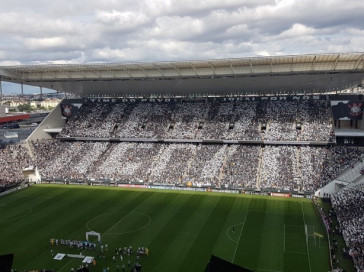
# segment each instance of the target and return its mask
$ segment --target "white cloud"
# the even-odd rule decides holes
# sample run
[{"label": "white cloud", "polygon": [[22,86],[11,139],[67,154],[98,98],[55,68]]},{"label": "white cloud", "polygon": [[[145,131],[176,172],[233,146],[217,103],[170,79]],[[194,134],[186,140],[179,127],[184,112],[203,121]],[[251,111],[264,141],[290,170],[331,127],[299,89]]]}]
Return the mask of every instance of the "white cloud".
[{"label": "white cloud", "polygon": [[27,48],[32,49],[36,48],[37,49],[55,48],[67,45],[67,41],[62,37],[51,37],[49,38],[27,38],[23,40],[22,40],[27,47]]},{"label": "white cloud", "polygon": [[[152,31],[149,34],[156,38],[158,37],[162,39],[169,39],[169,38],[177,40],[182,40],[189,39],[195,37],[204,32],[205,28],[204,22],[197,18],[189,17],[184,17],[175,16],[171,17],[161,17],[156,19],[154,27],[151,29],[146,29],[146,32]],[[147,35],[149,33],[144,33]]]},{"label": "white cloud", "polygon": [[287,30],[283,31],[280,36],[284,38],[289,38],[300,37],[309,35],[313,35],[315,33],[315,29],[314,29],[298,23],[295,23],[292,27]]},{"label": "white cloud", "polygon": [[148,20],[147,16],[144,14],[139,12],[127,11],[121,11],[113,10],[111,11],[97,11],[96,14],[96,22],[99,22],[108,26],[109,27],[116,26],[114,25],[119,26],[123,28],[136,28],[140,25],[144,24],[149,21]]},{"label": "white cloud", "polygon": [[126,61],[152,61],[238,57],[261,55],[299,54],[308,53],[362,51],[364,20],[362,14],[364,7],[364,1],[360,0],[228,0],[187,0],[183,1],[175,0],[136,1],[132,0],[70,0],[56,1],[34,0],[3,0],[0,12],[0,63],[71,63],[101,61],[105,62]]}]

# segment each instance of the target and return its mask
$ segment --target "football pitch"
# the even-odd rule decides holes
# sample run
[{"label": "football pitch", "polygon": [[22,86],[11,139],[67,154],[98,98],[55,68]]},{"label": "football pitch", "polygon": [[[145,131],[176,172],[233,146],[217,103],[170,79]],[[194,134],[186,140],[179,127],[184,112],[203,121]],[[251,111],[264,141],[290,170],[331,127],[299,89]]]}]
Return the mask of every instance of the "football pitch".
[{"label": "football pitch", "polygon": [[[311,200],[301,199],[216,193],[134,189],[126,189],[103,187],[52,185],[37,185],[0,197],[0,255],[14,253],[13,267],[20,271],[27,269],[52,269],[58,272],[68,272],[79,267],[83,259],[66,256],[61,260],[54,260],[55,255],[59,253],[96,257],[96,266],[90,265],[90,271],[101,271],[108,266],[111,271],[122,271],[122,262],[128,269],[128,260],[132,265],[137,259],[135,251],[138,247],[148,247],[149,254],[140,257],[139,262],[142,266],[142,271],[203,271],[212,255],[254,271],[272,272],[285,271],[330,271],[327,237],[319,238],[315,233],[326,235],[315,211]],[[100,232],[104,250],[101,254],[101,245],[97,243],[97,249],[78,249],[63,245],[50,245],[50,239],[85,240],[88,231]],[[130,257],[124,254],[123,263],[119,256],[112,260],[117,248],[133,247],[134,252]],[[91,236],[95,243],[97,236]],[[107,243],[108,251],[104,249]]]}]

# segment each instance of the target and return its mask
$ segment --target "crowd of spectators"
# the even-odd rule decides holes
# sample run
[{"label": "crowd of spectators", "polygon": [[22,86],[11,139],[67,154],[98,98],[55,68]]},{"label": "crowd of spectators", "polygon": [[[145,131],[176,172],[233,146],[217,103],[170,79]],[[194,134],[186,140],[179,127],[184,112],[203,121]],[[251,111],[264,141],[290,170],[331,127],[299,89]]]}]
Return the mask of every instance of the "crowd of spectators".
[{"label": "crowd of spectators", "polygon": [[311,101],[309,100],[304,103],[299,103],[298,106],[300,108],[299,113],[299,121],[301,125],[301,129],[298,134],[298,139],[301,141],[332,141],[334,137],[334,133],[332,127],[330,108],[326,101]]},{"label": "crowd of spectators", "polygon": [[359,149],[355,147],[339,146],[331,150],[333,152],[327,152],[320,178],[322,183],[325,184],[337,177],[339,173],[343,171],[347,168],[352,166],[356,162],[360,159],[361,153]]},{"label": "crowd of spectators", "polygon": [[152,168],[150,172],[150,179],[148,179],[154,183],[166,184],[175,184],[179,185],[183,184],[183,178],[188,169],[188,167],[191,161],[192,157],[196,152],[196,145],[190,144],[170,144],[168,145],[164,145],[158,155],[158,159],[153,162]]},{"label": "crowd of spectators", "polygon": [[[66,179],[129,182],[145,184],[166,184],[201,187],[234,188],[253,188],[304,191],[313,191],[329,182],[328,175],[333,179],[343,170],[359,159],[360,154],[355,147],[342,147],[338,146],[326,147],[282,145],[239,145],[217,144],[155,143],[129,142],[111,143],[107,141],[94,142],[86,141],[73,141],[46,140],[33,142],[37,167],[42,177],[49,179]],[[335,166],[340,163],[340,167]]]},{"label": "crowd of spectators", "polygon": [[88,170],[93,167],[95,163],[99,160],[100,156],[107,148],[109,144],[108,142],[67,142],[48,140],[43,141],[37,141],[33,143],[38,170],[40,171],[42,177],[46,178],[77,179],[85,179]]},{"label": "crowd of spectators", "polygon": [[[119,142],[110,142],[105,139],[96,139],[99,141],[75,141],[47,140],[32,142],[35,163],[42,178],[55,179],[94,180],[183,185],[201,187],[278,189],[283,190],[314,191],[336,177],[343,170],[358,160],[360,153],[357,149],[346,147],[325,147],[286,145],[233,145],[221,144],[217,145],[177,143]],[[73,136],[97,138],[119,137],[125,138],[206,139],[223,139],[287,141],[328,141],[332,135],[328,101],[229,101],[200,99],[195,101],[175,101],[162,103],[142,102],[86,102],[68,122],[62,131],[60,136]],[[11,159],[4,159],[9,152],[16,163],[24,165],[30,164],[30,157],[18,158],[22,153],[24,157],[27,152],[16,152],[14,147],[9,147],[0,158],[5,161],[2,165],[2,180],[9,182],[22,180],[21,166],[13,166]],[[18,175],[10,174],[9,169],[18,169]]]},{"label": "crowd of spectators", "polygon": [[89,136],[96,137],[109,137],[111,126],[117,121],[113,117],[113,111],[114,105],[110,103],[85,103],[80,109],[77,113],[72,119],[72,125],[64,127],[62,134],[67,135],[72,134],[72,136],[85,137]]},{"label": "crowd of spectators", "polygon": [[361,153],[357,147],[345,147],[341,146],[321,147],[303,146],[301,147],[284,145],[276,146],[271,145],[264,148],[262,158],[262,165],[260,169],[260,176],[258,181],[260,182],[260,188],[273,188],[289,190],[304,191],[315,191],[337,177],[340,173],[360,159]]},{"label": "crowd of spectators", "polygon": [[336,213],[345,242],[350,249],[349,253],[353,258],[357,271],[364,271],[364,183],[350,188],[346,188],[336,193],[331,195],[332,206]]},{"label": "crowd of spectators", "polygon": [[[110,163],[109,158],[105,158],[105,162],[108,164],[102,163],[96,168],[101,170],[100,172],[103,173],[103,178],[109,179],[112,177],[105,175],[105,171],[113,171],[112,180],[130,181],[144,183],[148,182],[148,178],[151,170],[150,166],[156,157],[162,145],[149,143],[119,143],[117,147],[110,153],[110,157],[113,157],[117,162],[116,164]],[[88,175],[90,179],[100,179],[99,172],[91,169]],[[117,153],[120,149],[123,152]],[[98,161],[103,162],[102,158]]]},{"label": "crowd of spectators", "polygon": [[322,147],[313,148],[305,146],[303,146],[297,151],[300,152],[299,170],[301,173],[301,185],[302,191],[313,191],[321,186],[326,184],[326,179],[323,179],[322,174],[324,167],[324,163],[328,153],[330,153],[330,148]]},{"label": "crowd of spectators", "polygon": [[13,145],[6,145],[4,148],[0,149],[0,192],[2,190],[21,183],[24,179],[23,170],[26,167],[32,166],[33,164],[32,160],[28,152],[25,147],[20,144]]},{"label": "crowd of spectators", "polygon": [[[260,172],[260,188],[280,188],[286,190],[298,190],[299,188],[296,180],[297,168],[297,158],[296,153],[297,147],[293,146],[265,146],[262,157],[262,164]],[[298,180],[300,178],[297,176]]]},{"label": "crowd of spectators", "polygon": [[188,171],[184,177],[184,182],[192,184],[194,186],[200,187],[205,186],[205,187],[212,186],[216,186],[219,184],[220,174],[220,170],[222,166],[224,157],[226,151],[227,145],[198,145],[193,160],[189,166]]},{"label": "crowd of spectators", "polygon": [[231,145],[226,153],[226,161],[224,166],[222,170],[222,177],[220,183],[221,187],[238,188],[256,188],[256,185],[259,161],[259,154],[261,147],[257,145]]},{"label": "crowd of spectators", "polygon": [[136,102],[117,103],[105,102],[88,102],[83,105],[75,116],[71,118],[59,136],[106,138],[110,137],[131,138],[197,139],[222,140],[259,140],[282,141],[327,141],[332,140],[332,126],[328,101],[228,101],[175,101],[166,103]]}]

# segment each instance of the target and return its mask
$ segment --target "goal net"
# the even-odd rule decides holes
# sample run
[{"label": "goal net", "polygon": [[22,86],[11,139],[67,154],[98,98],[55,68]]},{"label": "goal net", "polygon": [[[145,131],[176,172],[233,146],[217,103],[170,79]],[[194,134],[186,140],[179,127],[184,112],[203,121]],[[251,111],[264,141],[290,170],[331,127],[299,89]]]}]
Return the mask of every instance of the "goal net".
[{"label": "goal net", "polygon": [[305,230],[306,242],[308,246],[316,246],[316,242],[315,227],[314,225],[305,225]]}]

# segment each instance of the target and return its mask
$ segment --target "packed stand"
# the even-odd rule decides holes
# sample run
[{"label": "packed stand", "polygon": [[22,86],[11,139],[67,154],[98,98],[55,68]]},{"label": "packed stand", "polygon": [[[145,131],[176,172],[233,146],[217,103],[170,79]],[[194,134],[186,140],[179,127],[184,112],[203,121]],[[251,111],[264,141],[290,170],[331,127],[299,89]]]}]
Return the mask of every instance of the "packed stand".
[{"label": "packed stand", "polygon": [[265,101],[261,103],[260,107],[265,107],[266,109],[265,114],[259,117],[267,121],[267,129],[264,135],[264,140],[277,141],[297,141],[297,130],[295,126],[296,119],[298,118],[298,114],[299,104],[304,102],[303,101],[299,103],[292,101]]},{"label": "packed stand", "polygon": [[297,183],[295,179],[297,176],[297,156],[296,152],[297,148],[293,146],[265,146],[263,151],[261,167],[259,180],[260,182],[260,188],[271,188],[289,190],[297,190],[299,185]]},{"label": "packed stand", "polygon": [[353,187],[344,189],[336,193],[331,195],[332,206],[336,213],[336,215],[340,224],[341,230],[346,243],[350,248],[349,253],[353,258],[357,271],[364,271],[364,183]]},{"label": "packed stand", "polygon": [[334,179],[344,170],[360,159],[361,153],[357,147],[345,147],[341,146],[323,147],[319,147],[305,146],[301,147],[293,146],[270,146],[266,145],[263,150],[259,179],[259,188],[272,188],[288,190],[309,191],[314,191],[323,186]]},{"label": "packed stand", "polygon": [[115,124],[119,127],[115,134],[117,137],[126,138],[159,138],[164,136],[167,129],[167,126],[170,121],[171,107],[173,108],[173,104],[166,104],[152,103],[143,102],[134,105],[134,107],[129,116],[125,116],[125,123]]},{"label": "packed stand", "polygon": [[148,182],[148,178],[150,173],[150,165],[154,160],[160,149],[161,145],[149,143],[119,143],[115,145],[111,151],[106,151],[104,155],[98,159],[98,163],[91,170],[88,174],[88,178],[92,180],[104,179],[128,182],[137,182],[144,183]]},{"label": "packed stand", "polygon": [[199,124],[204,122],[208,113],[208,105],[204,102],[186,102],[184,103],[176,103],[174,110],[171,116],[172,118],[171,123],[172,129],[168,130],[168,131],[164,138],[187,139],[196,139],[196,134],[198,130]]},{"label": "packed stand", "polygon": [[301,182],[300,187],[302,191],[314,191],[323,185],[322,180],[322,173],[324,165],[325,160],[329,151],[329,148],[323,147],[314,147],[316,148],[306,146],[302,146],[299,151],[300,153],[300,159],[299,163],[300,167],[299,171],[301,171]]},{"label": "packed stand", "polygon": [[65,179],[85,179],[88,170],[93,168],[93,166],[98,160],[101,154],[106,151],[109,144],[108,142],[83,142],[79,141],[75,142],[63,142],[55,140],[45,140],[33,142],[33,144],[36,156],[37,166],[43,178],[52,179],[58,178]]},{"label": "packed stand", "polygon": [[[195,139],[220,140],[257,140],[280,141],[325,141],[332,140],[333,134],[328,101],[313,101],[309,100],[297,101],[228,101],[203,99],[194,101],[174,101],[162,103],[152,102],[128,102],[122,103],[100,102],[86,102],[80,109],[77,114],[70,119],[59,135],[65,137],[81,137],[106,138],[110,137],[133,138]],[[262,129],[262,124],[267,125],[266,129]]]},{"label": "packed stand", "polygon": [[233,128],[229,130],[229,132],[226,139],[233,140],[261,140],[261,133],[259,129],[259,121],[257,115],[257,102],[236,102],[234,110],[234,115],[232,118]]},{"label": "packed stand", "polygon": [[321,176],[321,183],[324,185],[338,176],[342,172],[347,168],[350,167],[360,159],[361,155],[360,150],[356,147],[338,146],[334,146],[336,147],[329,148],[328,152],[326,153],[326,157],[324,161],[323,168]]},{"label": "packed stand", "polygon": [[220,172],[223,162],[224,154],[227,148],[227,145],[199,145],[196,150],[193,161],[189,167],[188,171],[184,179],[186,184],[190,183],[191,184],[198,187],[205,186],[215,186],[219,184]]},{"label": "packed stand", "polygon": [[118,143],[100,142],[74,141],[45,140],[33,142],[37,166],[43,179],[68,179],[98,181],[130,182],[145,184],[169,184],[179,186],[214,187],[221,188],[246,188],[277,189],[301,191],[314,191],[334,179],[344,169],[360,158],[360,153],[357,148],[336,146],[332,147],[293,146],[287,145],[236,145],[170,144],[123,142]]},{"label": "packed stand", "polygon": [[205,116],[205,118],[201,118],[202,121],[197,131],[197,134],[195,138],[202,139],[225,139],[229,138],[229,132],[230,132],[228,128],[229,124],[233,122],[233,120],[235,113],[234,104],[227,102],[220,103],[214,102],[209,103],[208,111]]},{"label": "packed stand", "polygon": [[157,159],[153,163],[149,181],[156,184],[174,184],[183,185],[183,177],[186,173],[188,169],[188,166],[192,159],[191,155],[196,152],[196,145],[188,144],[171,144],[167,145],[164,145],[161,149]]},{"label": "packed stand", "polygon": [[260,146],[256,145],[231,145],[228,150],[226,154],[226,160],[221,181],[222,187],[237,188],[256,188],[256,184],[258,169]]},{"label": "packed stand", "polygon": [[20,183],[24,181],[23,169],[26,167],[33,166],[33,162],[28,152],[25,147],[20,144],[13,145],[6,145],[4,148],[0,149],[0,191],[5,190],[5,189]]},{"label": "packed stand", "polygon": [[114,120],[107,115],[115,116],[112,113],[114,105],[110,103],[85,103],[73,118],[70,125],[66,125],[59,136],[67,136],[71,135],[75,137],[109,137],[110,131],[116,120]]},{"label": "packed stand", "polygon": [[300,122],[302,126],[302,130],[298,131],[298,140],[303,141],[333,141],[334,137],[334,133],[331,119],[330,108],[327,101],[314,101],[308,100],[298,104],[300,109],[299,111],[300,113],[298,117]]}]

